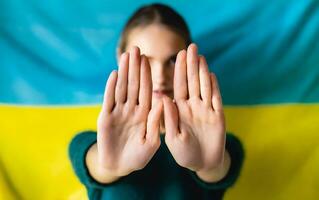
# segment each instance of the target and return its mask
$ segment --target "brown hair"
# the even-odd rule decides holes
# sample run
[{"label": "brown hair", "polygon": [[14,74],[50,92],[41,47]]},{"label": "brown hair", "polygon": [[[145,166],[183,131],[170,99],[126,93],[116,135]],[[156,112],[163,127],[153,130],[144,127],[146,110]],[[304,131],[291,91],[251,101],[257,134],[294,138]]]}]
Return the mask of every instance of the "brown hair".
[{"label": "brown hair", "polygon": [[179,14],[174,10],[171,7],[158,3],[147,5],[140,8],[130,17],[123,29],[118,45],[118,49],[120,53],[124,53],[127,43],[128,36],[131,30],[139,26],[144,27],[153,23],[156,23],[167,26],[169,28],[173,31],[179,34],[184,40],[187,47],[191,42],[191,38],[189,29],[186,23],[180,14]]}]

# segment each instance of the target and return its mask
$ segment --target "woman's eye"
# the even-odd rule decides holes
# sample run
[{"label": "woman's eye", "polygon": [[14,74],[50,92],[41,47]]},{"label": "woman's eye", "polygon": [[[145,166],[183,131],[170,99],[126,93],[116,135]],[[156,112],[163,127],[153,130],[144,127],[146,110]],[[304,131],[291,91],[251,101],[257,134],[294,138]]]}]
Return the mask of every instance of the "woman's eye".
[{"label": "woman's eye", "polygon": [[170,58],[169,61],[170,64],[174,64],[175,65],[176,60],[176,56],[174,56]]}]

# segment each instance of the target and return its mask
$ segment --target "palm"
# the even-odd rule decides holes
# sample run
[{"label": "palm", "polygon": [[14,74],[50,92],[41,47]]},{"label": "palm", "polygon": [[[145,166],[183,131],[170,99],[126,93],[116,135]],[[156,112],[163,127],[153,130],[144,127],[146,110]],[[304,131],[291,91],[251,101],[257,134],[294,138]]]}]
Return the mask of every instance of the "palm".
[{"label": "palm", "polygon": [[151,105],[152,86],[150,68],[146,58],[143,56],[141,62],[138,49],[135,49],[131,54],[129,59],[127,54],[121,57],[119,75],[115,72],[112,73],[108,81],[105,92],[105,97],[102,110],[99,116],[98,123],[98,158],[101,165],[106,169],[120,176],[126,175],[135,170],[143,168],[149,161],[155,153],[160,144],[159,133],[158,129],[161,112],[161,105],[150,109]]},{"label": "palm", "polygon": [[202,56],[196,64],[196,50],[193,46],[188,49],[187,54],[181,51],[178,56],[175,68],[174,93],[175,104],[168,98],[164,98],[165,108],[166,143],[176,161],[182,166],[194,170],[210,169],[220,164],[223,157],[225,138],[225,128],[224,117],[222,109],[221,100],[216,79],[214,75],[210,75],[205,61]]},{"label": "palm", "polygon": [[118,110],[114,110],[114,116],[109,116],[107,120],[105,121],[106,125],[105,130],[108,134],[103,135],[103,139],[101,138],[100,146],[105,156],[103,159],[105,163],[108,163],[108,169],[121,169],[120,174],[126,174],[134,170],[143,167],[148,161],[153,153],[155,149],[150,148],[150,146],[144,145],[143,136],[146,130],[146,116],[139,116],[135,113],[131,113],[126,115],[121,113],[127,113],[124,108],[119,108]]}]

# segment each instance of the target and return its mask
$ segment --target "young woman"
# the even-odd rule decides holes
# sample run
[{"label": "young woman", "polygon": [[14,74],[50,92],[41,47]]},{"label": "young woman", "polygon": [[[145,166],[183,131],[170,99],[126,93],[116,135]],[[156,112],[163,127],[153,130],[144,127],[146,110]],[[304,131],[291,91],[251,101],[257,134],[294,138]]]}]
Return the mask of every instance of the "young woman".
[{"label": "young woman", "polygon": [[141,8],[134,13],[125,26],[118,47],[117,54],[119,69],[111,73],[106,84],[103,105],[97,121],[97,132],[88,131],[78,134],[71,142],[69,152],[74,169],[81,181],[87,188],[89,199],[221,199],[226,189],[234,184],[239,174],[243,159],[243,151],[240,141],[234,136],[226,132],[222,101],[215,73],[210,73],[204,57],[198,54],[197,46],[192,43],[188,28],[182,17],[171,8],[160,4],[152,4]]}]

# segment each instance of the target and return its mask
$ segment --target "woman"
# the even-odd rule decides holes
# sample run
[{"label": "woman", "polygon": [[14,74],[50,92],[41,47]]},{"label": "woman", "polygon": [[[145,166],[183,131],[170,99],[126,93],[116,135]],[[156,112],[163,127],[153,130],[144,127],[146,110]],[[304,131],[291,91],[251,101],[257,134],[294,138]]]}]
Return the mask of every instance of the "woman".
[{"label": "woman", "polygon": [[216,77],[213,73],[209,73],[207,64],[203,56],[198,55],[197,46],[191,42],[190,34],[187,25],[179,14],[169,7],[161,4],[155,4],[142,7],[136,11],[127,23],[124,29],[117,49],[119,70],[111,73],[106,84],[103,105],[97,121],[97,133],[87,131],[77,135],[70,144],[70,157],[76,173],[87,188],[90,199],[221,199],[226,189],[232,185],[238,177],[243,158],[243,152],[240,142],[233,135],[225,133],[225,122],[221,98]]}]

